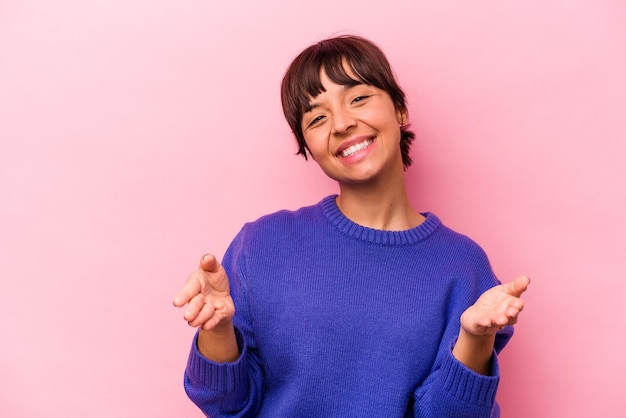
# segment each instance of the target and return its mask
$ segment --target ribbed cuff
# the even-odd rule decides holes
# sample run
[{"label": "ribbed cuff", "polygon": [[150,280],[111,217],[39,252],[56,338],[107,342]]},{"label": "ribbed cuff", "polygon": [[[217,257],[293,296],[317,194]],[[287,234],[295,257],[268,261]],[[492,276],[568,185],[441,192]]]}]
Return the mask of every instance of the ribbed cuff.
[{"label": "ribbed cuff", "polygon": [[203,356],[199,351],[197,345],[198,332],[194,338],[186,369],[188,378],[193,385],[201,386],[210,390],[223,393],[240,392],[245,392],[248,386],[248,371],[247,348],[238,329],[235,328],[236,337],[240,350],[240,356],[235,362],[227,363],[216,363]]},{"label": "ribbed cuff", "polygon": [[500,376],[496,352],[492,353],[490,376],[479,374],[470,369],[455,358],[452,354],[452,349],[450,349],[448,354],[443,359],[441,370],[444,387],[451,395],[468,403],[483,407],[490,407],[494,404]]}]

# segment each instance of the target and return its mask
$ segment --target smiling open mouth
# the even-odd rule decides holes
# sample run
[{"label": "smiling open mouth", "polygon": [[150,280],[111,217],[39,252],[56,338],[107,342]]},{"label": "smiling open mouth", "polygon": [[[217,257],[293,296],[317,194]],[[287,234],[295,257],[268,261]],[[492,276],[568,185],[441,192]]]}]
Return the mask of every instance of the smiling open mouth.
[{"label": "smiling open mouth", "polygon": [[369,146],[373,143],[373,139],[368,139],[362,142],[351,146],[341,152],[340,155],[344,158],[348,157],[363,149],[368,147]]}]

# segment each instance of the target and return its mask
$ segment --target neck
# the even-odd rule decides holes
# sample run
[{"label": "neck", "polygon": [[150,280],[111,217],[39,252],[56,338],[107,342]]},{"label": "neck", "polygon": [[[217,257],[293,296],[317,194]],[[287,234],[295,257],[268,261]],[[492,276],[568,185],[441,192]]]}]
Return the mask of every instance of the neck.
[{"label": "neck", "polygon": [[340,194],[337,198],[336,202],[340,210],[347,218],[360,225],[381,230],[405,230],[413,228],[423,222],[424,217],[412,207],[407,195],[404,183],[404,176],[402,179],[391,187],[379,186],[375,184],[360,185],[346,184],[340,184]]}]

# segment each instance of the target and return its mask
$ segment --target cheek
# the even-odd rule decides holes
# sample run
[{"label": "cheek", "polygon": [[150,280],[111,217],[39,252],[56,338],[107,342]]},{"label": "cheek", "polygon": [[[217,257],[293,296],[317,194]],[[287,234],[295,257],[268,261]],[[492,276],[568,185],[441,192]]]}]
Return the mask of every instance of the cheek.
[{"label": "cheek", "polygon": [[309,152],[309,154],[314,161],[317,160],[317,155],[319,155],[320,151],[320,146],[319,142],[316,138],[315,135],[308,134],[303,136],[304,138],[305,143]]},{"label": "cheek", "polygon": [[317,127],[319,128],[314,129],[303,135],[305,142],[310,149],[318,152],[322,151],[326,151],[328,146],[328,134],[327,130],[322,127]]},{"label": "cheek", "polygon": [[362,115],[367,120],[373,125],[386,130],[396,126],[398,129],[400,124],[398,120],[398,116],[394,108],[389,106],[381,106],[377,107],[373,107],[366,110],[368,111]]},{"label": "cheek", "polygon": [[378,127],[378,128],[384,136],[397,136],[399,141],[401,134],[401,127],[400,123],[396,120],[395,115],[388,115],[381,117],[380,113],[377,117],[375,122],[373,122],[374,126]]}]

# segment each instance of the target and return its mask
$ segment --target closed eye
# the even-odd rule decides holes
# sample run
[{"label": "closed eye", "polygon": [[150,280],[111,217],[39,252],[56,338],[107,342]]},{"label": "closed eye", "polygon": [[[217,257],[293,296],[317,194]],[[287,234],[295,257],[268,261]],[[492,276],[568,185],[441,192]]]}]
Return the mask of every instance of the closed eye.
[{"label": "closed eye", "polygon": [[307,126],[307,127],[311,127],[317,124],[322,120],[324,119],[324,115],[319,115],[311,120]]},{"label": "closed eye", "polygon": [[366,95],[361,95],[363,96],[359,96],[352,100],[352,103],[355,104],[362,103],[362,102],[372,96]]}]

